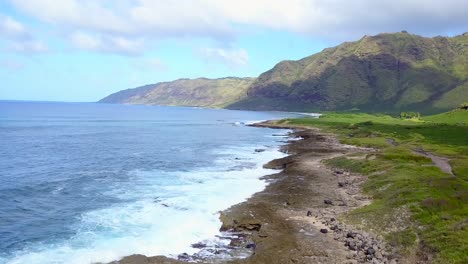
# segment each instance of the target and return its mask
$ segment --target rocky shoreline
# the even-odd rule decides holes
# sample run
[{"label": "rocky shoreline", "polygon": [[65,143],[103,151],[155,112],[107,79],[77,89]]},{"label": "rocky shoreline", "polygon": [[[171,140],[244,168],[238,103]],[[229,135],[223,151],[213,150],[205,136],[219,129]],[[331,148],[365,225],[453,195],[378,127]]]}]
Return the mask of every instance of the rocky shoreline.
[{"label": "rocky shoreline", "polygon": [[[361,193],[361,186],[367,177],[338,169],[330,168],[323,164],[324,160],[354,153],[356,158],[369,158],[376,150],[340,144],[334,136],[312,128],[291,128],[295,130],[290,136],[302,138],[298,140],[291,140],[281,149],[290,156],[270,162],[264,166],[268,168],[282,169],[282,171],[265,177],[269,184],[264,191],[258,193],[246,201],[221,212],[222,230],[230,242],[224,246],[210,246],[199,243],[192,246],[212,254],[180,254],[177,260],[161,256],[149,257],[138,255],[129,256],[113,263],[131,264],[140,263],[185,263],[189,262],[206,263],[367,263],[400,263],[401,261],[391,247],[385,244],[379,237],[343,223],[339,218],[347,212],[369,204],[371,200]],[[276,128],[290,128],[292,127],[277,126],[269,121],[254,126]]]}]

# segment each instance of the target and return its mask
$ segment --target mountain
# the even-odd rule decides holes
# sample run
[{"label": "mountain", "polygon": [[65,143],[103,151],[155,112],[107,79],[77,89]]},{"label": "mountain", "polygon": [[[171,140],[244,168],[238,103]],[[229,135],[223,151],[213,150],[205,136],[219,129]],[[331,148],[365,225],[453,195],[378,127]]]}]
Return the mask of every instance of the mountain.
[{"label": "mountain", "polygon": [[418,111],[426,113],[441,112],[452,109],[468,99],[468,33],[453,37],[440,37],[428,38],[402,32],[398,33],[365,36],[356,42],[347,42],[332,48],[328,48],[314,55],[295,61],[283,61],[257,78],[228,78],[211,80],[202,78],[193,80],[185,79],[122,91],[104,98],[101,102],[120,103],[179,105],[188,105],[212,107],[224,107],[232,109],[308,111],[346,110],[357,109],[364,111]]},{"label": "mountain", "polygon": [[229,106],[234,109],[277,110],[347,110],[355,108],[366,111],[416,110],[426,112],[440,112],[454,108],[468,99],[468,33],[451,38],[445,37],[427,38],[402,32],[390,34],[381,34],[374,36],[365,36],[357,42],[347,42],[333,48],[326,49],[321,52],[297,61],[282,61],[272,69],[260,75],[249,90],[246,98]]},{"label": "mountain", "polygon": [[181,79],[170,82],[163,82],[120,91],[103,98],[98,102],[105,103],[137,104],[158,105],[187,106],[214,107],[223,107],[233,103],[242,99],[246,96],[246,92],[253,82],[255,78],[246,78],[226,77],[228,78],[212,79],[205,78],[191,79]]}]

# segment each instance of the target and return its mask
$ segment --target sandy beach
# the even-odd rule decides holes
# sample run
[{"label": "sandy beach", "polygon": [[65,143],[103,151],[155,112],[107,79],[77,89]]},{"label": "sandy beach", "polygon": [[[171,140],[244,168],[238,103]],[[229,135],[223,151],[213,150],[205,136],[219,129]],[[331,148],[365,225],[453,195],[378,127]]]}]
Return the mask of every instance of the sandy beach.
[{"label": "sandy beach", "polygon": [[[205,258],[199,255],[180,254],[177,260],[161,256],[149,257],[139,255],[129,256],[113,263],[131,264],[138,263],[185,263],[189,262],[210,263],[400,263],[397,255],[376,236],[345,224],[340,220],[342,215],[349,211],[370,204],[370,199],[361,193],[361,186],[366,177],[323,165],[324,160],[344,155],[355,154],[355,158],[370,158],[375,150],[340,144],[334,135],[325,133],[317,129],[277,126],[270,122],[265,122],[254,125],[261,127],[289,128],[294,130],[290,136],[301,140],[291,140],[281,148],[289,156],[264,164],[268,168],[282,169],[281,172],[264,177],[269,183],[265,190],[256,194],[244,202],[233,206],[222,212],[220,218],[222,222],[221,231],[230,235],[231,242],[228,247],[219,249],[214,256]],[[227,251],[237,252],[249,256],[244,258],[227,258]],[[204,244],[197,244],[199,248],[203,249]]]}]

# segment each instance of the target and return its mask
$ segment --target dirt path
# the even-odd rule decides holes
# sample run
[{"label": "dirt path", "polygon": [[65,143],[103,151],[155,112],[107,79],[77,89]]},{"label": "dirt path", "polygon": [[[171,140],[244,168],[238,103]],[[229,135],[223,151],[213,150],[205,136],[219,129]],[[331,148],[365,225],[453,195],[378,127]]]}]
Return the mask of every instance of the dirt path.
[{"label": "dirt path", "polygon": [[434,165],[438,167],[444,172],[451,175],[454,175],[452,169],[452,168],[449,162],[450,161],[448,158],[440,156],[435,155],[422,149],[417,149],[413,150],[413,154],[414,153],[431,159]]},{"label": "dirt path", "polygon": [[[451,175],[454,175],[450,163],[449,164],[450,159],[446,158],[447,157],[438,156],[432,153],[426,151],[421,148],[417,149],[413,149],[413,153],[422,156],[426,157],[431,159],[434,165],[440,168],[442,171]],[[392,138],[387,138],[386,141],[389,144],[393,146],[398,146],[399,144]]]}]

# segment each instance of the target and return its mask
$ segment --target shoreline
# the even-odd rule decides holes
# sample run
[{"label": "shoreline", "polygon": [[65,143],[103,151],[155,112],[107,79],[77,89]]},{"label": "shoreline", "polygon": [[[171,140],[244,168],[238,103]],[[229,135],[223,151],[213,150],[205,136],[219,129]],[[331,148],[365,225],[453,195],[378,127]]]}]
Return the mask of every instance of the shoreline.
[{"label": "shoreline", "polygon": [[361,153],[365,157],[372,154],[375,150],[340,144],[334,135],[325,133],[313,128],[276,125],[268,120],[251,126],[285,129],[293,129],[291,136],[302,138],[298,140],[291,140],[280,149],[289,156],[271,161],[263,167],[282,170],[280,172],[262,177],[269,183],[264,190],[255,194],[244,202],[232,206],[219,214],[222,225],[220,230],[232,235],[228,248],[245,252],[251,252],[249,257],[238,259],[226,259],[220,249],[220,255],[204,259],[182,253],[177,260],[162,256],[148,257],[141,255],[132,255],[110,263],[134,264],[139,263],[186,263],[191,260],[200,263],[372,263],[397,263],[398,257],[379,239],[373,235],[343,224],[339,217],[351,210],[370,204],[370,199],[362,194],[361,186],[367,177],[329,168],[321,162],[328,159],[345,155]]}]

